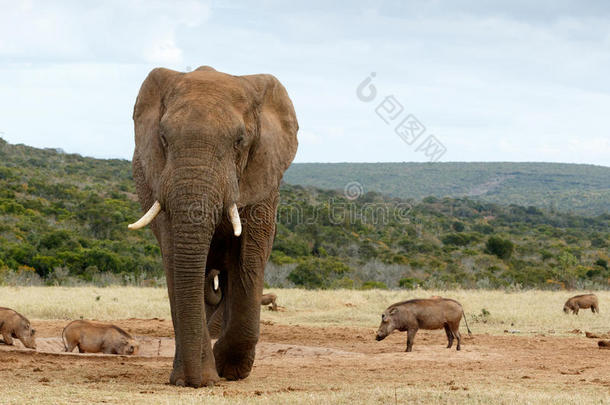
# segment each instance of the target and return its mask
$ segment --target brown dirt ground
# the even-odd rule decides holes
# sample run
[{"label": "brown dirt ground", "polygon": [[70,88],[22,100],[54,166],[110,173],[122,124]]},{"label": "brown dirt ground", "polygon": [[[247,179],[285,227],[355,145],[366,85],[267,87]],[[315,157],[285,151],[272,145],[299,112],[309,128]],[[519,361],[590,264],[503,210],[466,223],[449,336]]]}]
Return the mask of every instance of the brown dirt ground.
[{"label": "brown dirt ground", "polygon": [[[610,390],[610,350],[599,350],[596,339],[588,339],[583,336],[567,337],[506,335],[502,336],[478,335],[464,338],[461,352],[447,349],[444,331],[419,331],[412,353],[404,353],[406,334],[396,332],[380,343],[374,340],[374,329],[349,327],[307,327],[267,323],[261,324],[261,337],[254,369],[249,379],[238,382],[221,381],[218,385],[224,396],[247,396],[265,393],[298,391],[341,390],[345,383],[370,386],[394,384],[402,386],[416,385],[445,386],[452,390],[468,390],[470,386],[493,388],[497,384],[523,389],[545,386],[562,390],[587,387],[596,391]],[[0,381],[17,381],[21,384],[121,384],[142,394],[169,390],[167,383],[172,364],[173,348],[162,350],[161,357],[151,354],[136,357],[50,353],[36,352],[0,344]],[[173,336],[171,321],[166,319],[127,319],[114,322],[147,342],[161,346],[160,341],[172,343],[171,339],[153,339]],[[32,321],[40,338],[55,338],[55,346],[59,347],[58,338],[67,321]],[[322,389],[320,379],[325,380]]]}]

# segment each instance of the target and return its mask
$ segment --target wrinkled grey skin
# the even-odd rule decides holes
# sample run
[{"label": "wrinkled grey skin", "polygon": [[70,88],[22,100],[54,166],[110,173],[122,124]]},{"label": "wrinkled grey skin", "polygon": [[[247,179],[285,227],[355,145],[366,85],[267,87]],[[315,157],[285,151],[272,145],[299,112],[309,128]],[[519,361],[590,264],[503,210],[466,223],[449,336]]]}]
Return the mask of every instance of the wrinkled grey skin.
[{"label": "wrinkled grey skin", "polygon": [[[176,342],[176,348],[170,383],[179,386],[212,386],[221,376],[233,381],[247,377],[253,365],[255,349],[259,336],[260,304],[264,270],[272,247],[281,178],[296,154],[298,125],[294,109],[286,91],[277,79],[270,75],[232,76],[205,66],[187,74],[160,68],[152,70],[142,85],[134,108],[135,140],[136,145],[133,160],[133,175],[142,209],[147,212],[157,200],[163,209],[151,223],[151,228],[159,243],[162,252]],[[204,279],[208,269],[222,269],[220,276],[222,299],[217,309],[209,308],[204,299]],[[206,311],[214,317],[221,310],[222,328],[212,351]],[[233,204],[237,205],[243,228],[241,236],[235,237],[227,213]]]},{"label": "wrinkled grey skin", "polygon": [[268,305],[272,305],[272,311],[276,311],[278,310],[276,302],[277,298],[276,294],[271,293],[267,293],[269,294],[264,294],[261,298],[261,305],[265,306]]},{"label": "wrinkled grey skin", "polygon": [[31,328],[31,325],[28,319],[14,310],[8,308],[0,307],[0,333],[2,336],[5,344],[9,345],[13,345],[13,338],[20,340],[26,348],[36,349],[36,343],[35,330]]},{"label": "wrinkled grey skin", "polygon": [[597,296],[594,294],[584,294],[580,295],[577,295],[568,299],[564,305],[563,309],[564,313],[568,314],[571,310],[573,314],[578,315],[579,309],[586,309],[591,308],[592,313],[599,313],[599,302]]},{"label": "wrinkled grey skin", "polygon": [[415,335],[419,329],[424,329],[428,330],[437,329],[445,329],[448,340],[448,344],[447,348],[451,348],[453,343],[454,337],[458,340],[456,350],[461,350],[461,336],[459,330],[459,326],[463,313],[462,307],[457,301],[438,297],[430,299],[415,299],[394,304],[387,308],[382,315],[382,320],[376,335],[376,340],[381,341],[395,330],[403,331],[407,331],[407,344],[406,351],[411,353]]},{"label": "wrinkled grey skin", "polygon": [[66,352],[72,352],[77,346],[80,353],[98,353],[128,355],[134,355],[138,353],[139,349],[139,343],[128,333],[115,325],[83,320],[77,320],[68,324],[64,329],[62,333],[62,338]]}]

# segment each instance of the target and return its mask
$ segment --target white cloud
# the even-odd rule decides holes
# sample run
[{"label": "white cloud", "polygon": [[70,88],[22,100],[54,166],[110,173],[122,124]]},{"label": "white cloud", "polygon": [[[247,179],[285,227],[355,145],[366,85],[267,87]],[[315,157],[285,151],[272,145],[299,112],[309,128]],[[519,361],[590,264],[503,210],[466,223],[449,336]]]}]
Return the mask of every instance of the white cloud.
[{"label": "white cloud", "polygon": [[165,39],[152,44],[151,49],[146,54],[146,61],[153,63],[176,65],[182,63],[182,50],[177,47],[173,39]]},{"label": "white cloud", "polygon": [[140,84],[150,69],[159,65],[181,70],[206,64],[233,74],[273,73],[284,83],[295,105],[302,130],[298,161],[382,161],[427,160],[411,146],[407,145],[374,113],[375,103],[365,104],[355,97],[355,88],[373,70],[380,98],[393,93],[409,113],[415,114],[448,149],[442,160],[558,160],[610,165],[608,150],[610,111],[610,6],[603,2],[589,2],[585,7],[566,0],[533,3],[522,0],[499,5],[462,0],[433,2],[382,2],[372,6],[366,1],[355,1],[344,4],[315,1],[299,4],[271,0],[260,4],[187,1],[180,2],[115,0],[94,5],[87,2],[7,2],[0,7],[0,109],[4,112],[0,127],[10,141],[57,147],[89,155],[130,157],[133,145],[131,111]]}]

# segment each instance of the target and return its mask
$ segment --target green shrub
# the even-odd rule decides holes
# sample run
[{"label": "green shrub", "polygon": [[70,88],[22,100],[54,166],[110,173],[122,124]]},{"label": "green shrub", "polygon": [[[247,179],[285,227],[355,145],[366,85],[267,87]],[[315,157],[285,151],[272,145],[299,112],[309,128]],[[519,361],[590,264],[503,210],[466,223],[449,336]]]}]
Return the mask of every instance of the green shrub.
[{"label": "green shrub", "polygon": [[406,289],[413,289],[417,288],[420,283],[419,279],[407,277],[405,278],[401,278],[399,281],[399,287]]},{"label": "green shrub", "polygon": [[388,289],[387,285],[385,283],[376,281],[365,281],[360,288],[361,290],[380,289]]},{"label": "green shrub", "polygon": [[474,224],[471,229],[474,231],[484,234],[488,235],[492,233],[493,233],[494,229],[491,225],[485,224]]},{"label": "green shrub", "polygon": [[449,234],[444,236],[442,240],[443,244],[447,245],[462,246],[466,246],[473,242],[477,241],[478,237],[476,235],[463,233],[455,233]]},{"label": "green shrub", "polygon": [[308,289],[327,289],[332,285],[333,281],[341,278],[350,272],[350,268],[342,262],[334,258],[311,258],[299,264],[289,275],[288,279],[296,285],[304,287]]},{"label": "green shrub", "polygon": [[503,260],[509,260],[514,250],[514,244],[510,240],[506,240],[496,236],[491,236],[488,240],[485,247],[485,253],[492,254]]},{"label": "green shrub", "polygon": [[330,288],[335,289],[354,289],[355,283],[351,278],[346,277],[342,277],[342,278],[335,280],[333,280],[330,286]]},{"label": "green shrub", "polygon": [[452,223],[452,227],[454,231],[459,232],[460,232],[464,231],[465,227],[464,223],[460,221],[456,221]]}]

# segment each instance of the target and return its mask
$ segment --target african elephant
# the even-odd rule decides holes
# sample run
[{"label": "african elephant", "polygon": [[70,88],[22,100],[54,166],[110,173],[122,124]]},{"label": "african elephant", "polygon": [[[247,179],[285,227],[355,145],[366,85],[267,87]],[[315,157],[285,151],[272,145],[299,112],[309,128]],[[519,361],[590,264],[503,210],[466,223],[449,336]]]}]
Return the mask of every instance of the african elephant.
[{"label": "african elephant", "polygon": [[[192,72],[183,73],[161,68],[152,70],[141,86],[134,109],[135,143],[133,174],[141,206],[147,213],[129,229],[138,229],[150,224],[161,248],[167,283],[176,342],[171,384],[196,387],[213,385],[221,377],[231,380],[246,378],[252,369],[259,334],[260,298],[262,293],[264,269],[269,257],[274,238],[280,181],[296,154],[298,123],[292,103],[281,83],[273,75],[232,76],[204,66]],[[205,313],[204,278],[209,269],[224,269],[220,274],[222,326],[219,338],[212,349]]]}]

